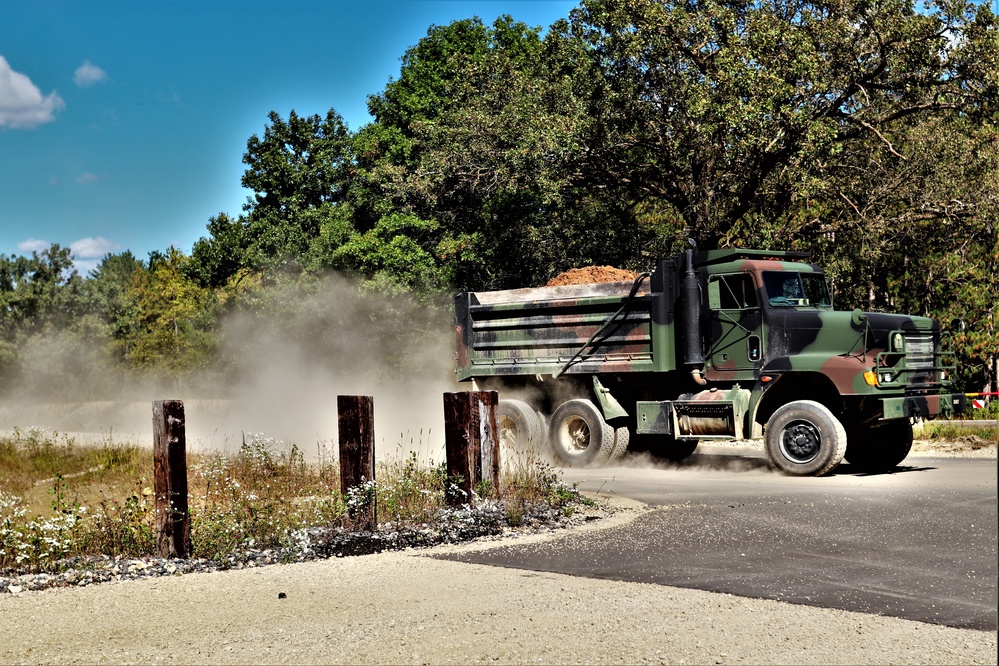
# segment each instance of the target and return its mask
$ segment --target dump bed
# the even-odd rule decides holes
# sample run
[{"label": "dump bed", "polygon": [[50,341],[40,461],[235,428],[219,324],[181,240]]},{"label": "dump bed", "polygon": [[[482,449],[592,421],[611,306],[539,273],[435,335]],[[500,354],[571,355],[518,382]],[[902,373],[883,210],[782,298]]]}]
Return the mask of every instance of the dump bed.
[{"label": "dump bed", "polygon": [[591,374],[653,371],[653,352],[651,338],[650,295],[647,282],[638,287],[629,281],[487,292],[467,292],[455,296],[455,323],[459,380],[490,376],[513,375]]}]

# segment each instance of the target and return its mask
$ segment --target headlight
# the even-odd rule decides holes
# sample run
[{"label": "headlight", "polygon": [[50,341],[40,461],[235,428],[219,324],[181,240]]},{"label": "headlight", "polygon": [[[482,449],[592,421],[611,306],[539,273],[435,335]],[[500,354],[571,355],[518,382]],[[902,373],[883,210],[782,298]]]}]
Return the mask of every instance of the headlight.
[{"label": "headlight", "polygon": [[892,334],[891,339],[891,350],[895,352],[904,352],[905,348],[905,337],[902,332],[897,331]]}]

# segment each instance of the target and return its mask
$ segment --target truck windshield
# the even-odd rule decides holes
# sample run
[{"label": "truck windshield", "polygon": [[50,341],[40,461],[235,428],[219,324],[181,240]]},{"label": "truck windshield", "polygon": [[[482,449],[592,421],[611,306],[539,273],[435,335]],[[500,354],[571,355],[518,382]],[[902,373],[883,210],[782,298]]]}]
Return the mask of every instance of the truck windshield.
[{"label": "truck windshield", "polygon": [[783,307],[790,306],[808,306],[831,307],[832,303],[823,273],[802,273],[786,271],[763,272],[763,279],[770,305]]}]

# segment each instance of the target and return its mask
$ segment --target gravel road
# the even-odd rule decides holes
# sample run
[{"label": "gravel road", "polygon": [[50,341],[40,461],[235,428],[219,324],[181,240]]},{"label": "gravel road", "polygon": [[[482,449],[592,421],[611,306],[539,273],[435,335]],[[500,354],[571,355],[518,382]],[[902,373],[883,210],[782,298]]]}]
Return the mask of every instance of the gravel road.
[{"label": "gravel road", "polygon": [[[72,589],[55,589],[0,597],[1,663],[510,663],[843,664],[876,663],[963,664],[996,663],[996,634],[843,611],[799,606],[700,591],[496,568],[434,559],[431,554],[490,547],[488,542],[234,571],[157,578]],[[619,498],[616,513],[578,529],[602,529],[641,515],[645,507]],[[552,534],[519,537],[525,541],[559,538]]]}]

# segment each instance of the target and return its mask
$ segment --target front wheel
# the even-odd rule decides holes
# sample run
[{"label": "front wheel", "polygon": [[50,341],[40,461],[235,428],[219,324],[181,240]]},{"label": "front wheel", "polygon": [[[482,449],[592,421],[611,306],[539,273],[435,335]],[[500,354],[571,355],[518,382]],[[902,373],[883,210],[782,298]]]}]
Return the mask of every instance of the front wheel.
[{"label": "front wheel", "polygon": [[768,421],[765,434],[765,445],[768,457],[772,464],[783,473],[798,476],[819,476],[829,473],[844,459],[847,443],[846,433],[841,423],[828,408],[817,402],[804,400],[789,403],[779,408]]},{"label": "front wheel", "polygon": [[589,399],[572,399],[559,406],[552,415],[549,427],[549,443],[557,460],[565,465],[591,467],[605,464],[615,449],[615,429],[606,422],[599,410]]}]

